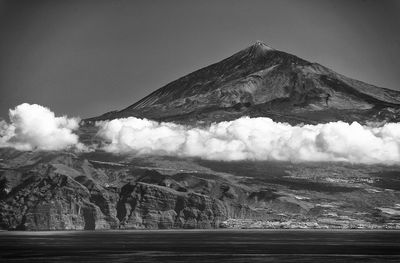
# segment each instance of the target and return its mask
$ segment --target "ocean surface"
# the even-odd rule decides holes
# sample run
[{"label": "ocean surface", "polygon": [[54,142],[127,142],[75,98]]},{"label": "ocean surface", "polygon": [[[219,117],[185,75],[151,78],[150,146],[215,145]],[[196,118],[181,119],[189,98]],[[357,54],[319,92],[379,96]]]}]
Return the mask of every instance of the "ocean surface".
[{"label": "ocean surface", "polygon": [[42,232],[0,232],[0,262],[190,262],[316,262],[400,262],[400,231],[361,231],[353,230],[349,231],[323,230],[169,230],[141,231],[79,231],[57,232],[50,231]]}]

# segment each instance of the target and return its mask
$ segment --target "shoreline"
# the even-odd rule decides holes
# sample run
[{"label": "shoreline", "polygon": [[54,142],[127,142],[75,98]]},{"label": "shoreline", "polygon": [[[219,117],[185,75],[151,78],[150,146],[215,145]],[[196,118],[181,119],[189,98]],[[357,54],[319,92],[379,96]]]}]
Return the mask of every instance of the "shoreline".
[{"label": "shoreline", "polygon": [[218,228],[220,229],[131,229],[127,230],[111,229],[87,230],[40,230],[36,231],[28,230],[29,231],[21,230],[0,230],[0,235],[7,233],[8,234],[14,233],[15,234],[34,234],[32,233],[40,234],[53,233],[51,234],[60,233],[124,233],[129,233],[133,232],[140,233],[148,233],[161,232],[165,233],[170,232],[192,233],[211,232],[350,232],[396,232],[400,233],[400,229],[256,229],[252,228],[248,229]]}]

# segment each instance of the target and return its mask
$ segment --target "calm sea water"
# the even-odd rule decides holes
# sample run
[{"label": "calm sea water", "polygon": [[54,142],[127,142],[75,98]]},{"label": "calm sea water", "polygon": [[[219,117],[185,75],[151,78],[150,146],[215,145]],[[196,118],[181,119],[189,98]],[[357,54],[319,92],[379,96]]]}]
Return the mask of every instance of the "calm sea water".
[{"label": "calm sea water", "polygon": [[338,231],[306,230],[184,230],[177,231],[161,230],[159,231],[92,231],[50,232],[0,232],[0,262],[232,262],[361,262],[400,262],[400,231]]}]

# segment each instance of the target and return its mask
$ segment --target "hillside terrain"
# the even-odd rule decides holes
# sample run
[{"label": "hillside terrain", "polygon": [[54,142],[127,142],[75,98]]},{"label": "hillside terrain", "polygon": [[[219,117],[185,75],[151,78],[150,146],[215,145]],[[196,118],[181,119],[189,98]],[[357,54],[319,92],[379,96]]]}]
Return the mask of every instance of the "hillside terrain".
[{"label": "hillside terrain", "polygon": [[108,153],[95,152],[76,155],[70,152],[22,152],[2,149],[0,153],[1,194],[0,209],[0,225],[1,229],[20,230],[147,229],[184,228],[268,228],[391,229],[400,228],[400,185],[398,180],[400,166],[369,165],[357,165],[338,163],[302,163],[296,164],[284,162],[223,162],[163,157],[116,156]]}]

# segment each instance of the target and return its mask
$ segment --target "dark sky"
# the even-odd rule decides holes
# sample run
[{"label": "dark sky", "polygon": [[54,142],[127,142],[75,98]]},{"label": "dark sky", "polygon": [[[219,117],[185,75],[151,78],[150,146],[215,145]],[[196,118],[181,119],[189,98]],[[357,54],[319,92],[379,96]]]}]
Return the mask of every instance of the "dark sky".
[{"label": "dark sky", "polygon": [[47,106],[58,114],[86,117],[95,116],[111,110],[124,108],[156,89],[186,74],[227,57],[260,39],[273,47],[324,65],[342,74],[379,86],[400,90],[400,1],[351,0],[335,1],[312,0],[272,1],[232,0],[228,1],[204,0],[191,1],[185,0],[97,1],[34,1],[0,1],[0,117],[6,117],[9,109],[23,102],[36,103]]}]

